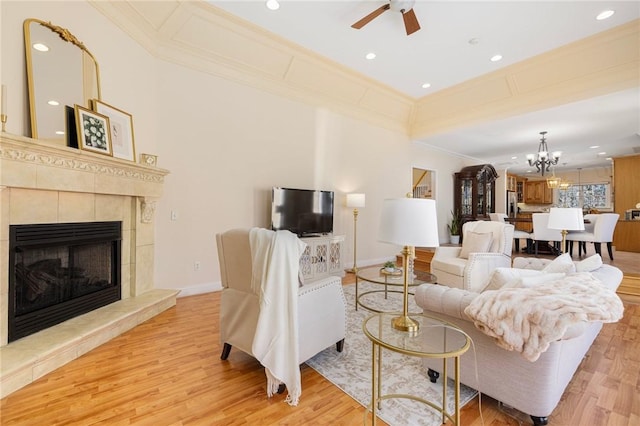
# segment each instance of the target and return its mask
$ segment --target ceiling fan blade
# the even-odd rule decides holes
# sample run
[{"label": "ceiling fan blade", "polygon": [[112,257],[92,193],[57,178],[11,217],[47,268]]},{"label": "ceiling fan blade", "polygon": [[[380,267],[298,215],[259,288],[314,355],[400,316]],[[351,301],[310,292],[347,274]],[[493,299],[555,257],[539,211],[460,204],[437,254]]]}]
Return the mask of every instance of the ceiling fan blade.
[{"label": "ceiling fan blade", "polygon": [[367,24],[380,15],[385,11],[390,9],[390,5],[389,4],[385,4],[352,25],[351,26],[351,27],[356,29],[360,29]]},{"label": "ceiling fan blade", "polygon": [[407,35],[409,35],[419,30],[420,26],[414,11],[412,7],[412,9],[402,13],[406,31]]}]

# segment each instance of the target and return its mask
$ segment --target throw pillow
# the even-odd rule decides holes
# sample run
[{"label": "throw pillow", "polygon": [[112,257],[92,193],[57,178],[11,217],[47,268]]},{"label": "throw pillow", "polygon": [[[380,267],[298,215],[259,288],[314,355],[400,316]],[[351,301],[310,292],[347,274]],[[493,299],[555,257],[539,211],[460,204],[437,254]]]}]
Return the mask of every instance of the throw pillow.
[{"label": "throw pillow", "polygon": [[481,291],[498,290],[504,287],[510,287],[516,285],[521,277],[539,276],[544,274],[542,271],[529,269],[508,268],[504,267],[499,267],[494,270],[489,279],[486,287]]},{"label": "throw pillow", "polygon": [[542,269],[543,272],[548,273],[555,272],[559,272],[567,274],[576,272],[576,268],[568,252],[556,257],[556,258]]},{"label": "throw pillow", "polygon": [[601,256],[599,254],[595,254],[581,261],[575,263],[576,272],[590,272],[600,268],[603,264]]},{"label": "throw pillow", "polygon": [[462,244],[462,248],[459,255],[460,258],[467,259],[470,253],[484,252],[488,252],[492,242],[492,233],[484,233],[468,232],[464,235],[464,239]]},{"label": "throw pillow", "polygon": [[567,275],[564,273],[542,273],[541,275],[535,276],[527,276],[519,278],[518,282],[514,283],[513,287],[532,287],[552,281],[562,279]]}]

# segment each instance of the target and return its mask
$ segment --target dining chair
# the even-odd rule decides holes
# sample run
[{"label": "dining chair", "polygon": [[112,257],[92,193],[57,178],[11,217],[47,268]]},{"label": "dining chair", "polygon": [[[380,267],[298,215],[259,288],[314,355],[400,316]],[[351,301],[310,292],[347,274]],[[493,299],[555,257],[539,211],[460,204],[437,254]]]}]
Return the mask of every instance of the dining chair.
[{"label": "dining chair", "polygon": [[570,233],[566,236],[569,246],[569,253],[572,254],[574,240],[579,242],[579,255],[581,255],[581,244],[586,255],[586,242],[590,242],[594,243],[595,252],[601,255],[601,244],[606,243],[609,256],[613,261],[612,241],[615,228],[620,215],[616,213],[600,213],[602,214],[585,215],[585,219],[588,219],[591,223],[588,229],[585,223],[585,231]]},{"label": "dining chair", "polygon": [[[520,239],[525,239],[527,244],[526,253],[531,253],[532,234],[525,231],[514,229],[514,243],[515,251],[518,252],[520,251],[519,242],[520,244]],[[504,213],[489,213],[490,220],[493,221],[503,222],[507,222],[508,215]]]},{"label": "dining chair", "polygon": [[562,237],[561,230],[552,229],[548,228],[549,213],[533,213],[532,216],[533,230],[532,237],[534,241],[534,245],[535,255],[538,255],[540,241],[554,243],[553,246],[558,250]]}]

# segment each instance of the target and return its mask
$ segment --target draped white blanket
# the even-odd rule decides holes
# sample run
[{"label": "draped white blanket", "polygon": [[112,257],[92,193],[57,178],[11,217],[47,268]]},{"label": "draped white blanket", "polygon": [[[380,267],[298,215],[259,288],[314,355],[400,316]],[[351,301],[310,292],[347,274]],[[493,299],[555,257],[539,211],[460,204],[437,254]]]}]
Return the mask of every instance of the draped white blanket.
[{"label": "draped white blanket", "polygon": [[624,308],[620,299],[613,290],[609,289],[589,273],[575,273],[560,279],[528,287],[511,287],[482,293],[468,305],[464,312],[471,318],[478,329],[495,339],[497,344],[505,349],[520,352],[524,358],[532,362],[538,359],[541,354],[548,349],[550,343],[561,338],[569,327],[582,321],[591,321],[614,322],[622,317]]},{"label": "draped white blanket", "polygon": [[249,235],[252,255],[253,273],[252,288],[260,297],[260,309],[252,349],[254,356],[264,366],[267,377],[267,393],[269,397],[276,393],[281,382],[286,385],[288,393],[286,400],[290,405],[297,405],[301,394],[301,384],[299,364],[298,331],[298,281],[299,259],[307,245],[289,231],[274,231],[258,228],[252,228]]}]

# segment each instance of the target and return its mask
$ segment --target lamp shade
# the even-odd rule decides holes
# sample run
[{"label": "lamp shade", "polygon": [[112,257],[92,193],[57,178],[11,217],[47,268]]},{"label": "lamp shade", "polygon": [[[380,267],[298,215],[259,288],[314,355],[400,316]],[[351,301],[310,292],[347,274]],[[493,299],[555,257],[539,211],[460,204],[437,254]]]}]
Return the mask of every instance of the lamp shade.
[{"label": "lamp shade", "polygon": [[364,208],[365,206],[365,194],[361,193],[351,193],[346,195],[346,206],[350,208]]},{"label": "lamp shade", "polygon": [[581,208],[551,208],[549,214],[548,228],[560,230],[585,230],[583,213]]},{"label": "lamp shade", "polygon": [[437,247],[439,244],[437,218],[435,200],[407,198],[387,199],[383,202],[378,238],[379,241],[403,246],[424,247]]}]

